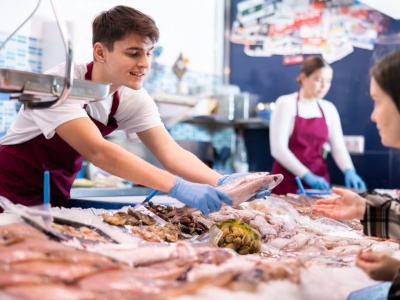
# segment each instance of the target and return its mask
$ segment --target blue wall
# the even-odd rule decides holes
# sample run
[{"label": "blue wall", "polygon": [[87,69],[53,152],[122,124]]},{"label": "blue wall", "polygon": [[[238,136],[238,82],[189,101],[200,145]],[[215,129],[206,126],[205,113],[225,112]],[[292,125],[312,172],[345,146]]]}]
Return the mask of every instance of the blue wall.
[{"label": "blue wall", "polygon": [[[365,135],[365,153],[361,155],[353,155],[352,158],[357,170],[367,183],[368,188],[400,188],[400,150],[385,148],[381,143],[375,124],[371,122],[370,117],[373,105],[369,95],[369,70],[375,60],[400,46],[393,43],[393,45],[376,45],[373,51],[355,48],[353,53],[332,64],[334,75],[332,87],[325,98],[333,102],[336,106],[341,117],[344,135]],[[283,66],[282,61],[283,57],[276,55],[269,57],[251,57],[246,55],[243,50],[243,45],[230,43],[230,83],[239,86],[241,90],[259,95],[262,103],[274,101],[281,95],[297,91],[300,87],[295,83],[295,79],[299,72],[300,65]],[[249,154],[250,171],[270,170],[272,166],[272,159],[269,148],[269,129],[246,130],[246,143]],[[333,184],[344,185],[343,175],[333,162],[332,158],[328,156],[328,164]],[[400,32],[400,21],[391,20],[390,26],[385,34]],[[236,6],[239,1],[235,0],[232,3],[231,19],[234,20],[237,12]]]}]

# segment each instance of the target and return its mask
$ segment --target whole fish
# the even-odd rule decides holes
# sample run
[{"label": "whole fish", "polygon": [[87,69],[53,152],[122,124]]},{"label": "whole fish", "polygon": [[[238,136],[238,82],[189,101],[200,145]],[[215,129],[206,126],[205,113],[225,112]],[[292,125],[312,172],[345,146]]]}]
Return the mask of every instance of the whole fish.
[{"label": "whole fish", "polygon": [[278,185],[283,179],[283,174],[270,174],[267,172],[256,172],[238,178],[228,182],[227,183],[217,187],[216,188],[222,191],[228,195],[232,200],[234,205],[240,204],[248,200],[254,196],[259,192],[266,189],[272,189]]},{"label": "whole fish", "polygon": [[[238,205],[248,200],[253,197],[259,192],[266,189],[272,189],[278,185],[283,179],[283,174],[270,174],[267,172],[255,172],[235,179],[215,188],[222,191],[228,195],[232,200],[234,205]],[[197,209],[186,205],[178,209],[174,218],[175,219],[179,218],[186,214],[190,214],[197,210]],[[228,204],[223,203],[224,206]]]}]

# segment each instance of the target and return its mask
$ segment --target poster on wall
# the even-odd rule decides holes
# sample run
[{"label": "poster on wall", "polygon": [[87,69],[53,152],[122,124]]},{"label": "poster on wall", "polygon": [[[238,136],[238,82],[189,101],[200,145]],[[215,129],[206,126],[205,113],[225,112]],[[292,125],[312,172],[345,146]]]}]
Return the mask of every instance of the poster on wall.
[{"label": "poster on wall", "polygon": [[237,15],[232,25],[230,40],[232,43],[243,44],[246,55],[257,57],[264,56],[280,55],[284,56],[284,64],[290,64],[302,61],[300,57],[305,54],[321,54],[328,63],[339,60],[353,52],[355,47],[372,50],[378,35],[388,27],[391,18],[354,0],[244,0],[237,4]]}]

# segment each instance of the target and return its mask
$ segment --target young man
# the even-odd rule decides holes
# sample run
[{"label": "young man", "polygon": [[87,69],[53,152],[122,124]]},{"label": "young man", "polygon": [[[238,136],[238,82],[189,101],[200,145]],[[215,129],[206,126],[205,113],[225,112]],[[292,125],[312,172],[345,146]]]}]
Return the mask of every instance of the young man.
[{"label": "young man", "polygon": [[[70,189],[84,158],[105,171],[135,183],[162,191],[188,205],[200,209],[204,215],[219,210],[221,206],[221,201],[231,205],[232,201],[228,196],[213,187],[231,180],[243,174],[235,174],[223,177],[202,163],[196,156],[180,147],[172,138],[163,126],[155,103],[142,86],[145,77],[150,68],[150,58],[154,45],[158,41],[159,31],[152,18],[130,7],[117,6],[101,13],[93,20],[93,63],[75,65],[74,78],[112,83],[110,95],[103,101],[86,104],[80,101],[68,100],[56,108],[37,110],[20,110],[17,119],[10,128],[6,136],[0,139],[0,194],[14,202],[30,206],[41,204],[43,200],[43,174],[47,169],[50,173],[51,204],[56,207],[65,205],[70,195]],[[102,138],[117,129],[124,131],[129,141],[140,139],[164,167],[167,171],[157,168],[117,145]],[[65,75],[65,63],[51,69],[47,73],[54,75]],[[270,192],[265,190],[261,197]]]}]

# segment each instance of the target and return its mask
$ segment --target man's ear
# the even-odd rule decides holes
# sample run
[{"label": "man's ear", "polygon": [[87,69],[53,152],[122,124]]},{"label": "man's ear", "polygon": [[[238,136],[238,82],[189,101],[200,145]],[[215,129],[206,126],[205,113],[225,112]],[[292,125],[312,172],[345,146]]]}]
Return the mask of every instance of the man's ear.
[{"label": "man's ear", "polygon": [[93,47],[93,54],[95,61],[100,62],[105,62],[105,47],[102,43],[98,42],[96,42]]}]

